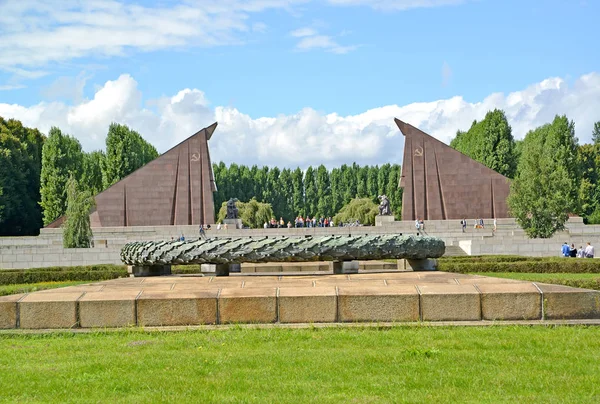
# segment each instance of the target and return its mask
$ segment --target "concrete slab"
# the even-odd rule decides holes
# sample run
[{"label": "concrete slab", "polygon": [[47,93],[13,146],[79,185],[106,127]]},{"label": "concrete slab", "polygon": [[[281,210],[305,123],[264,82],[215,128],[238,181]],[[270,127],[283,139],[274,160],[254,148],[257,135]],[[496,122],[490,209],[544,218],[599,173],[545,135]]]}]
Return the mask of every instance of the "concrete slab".
[{"label": "concrete slab", "polygon": [[480,294],[473,285],[428,285],[418,284],[420,294],[421,314],[423,321],[444,321],[449,320],[458,321],[481,320]]},{"label": "concrete slab", "polygon": [[17,302],[23,298],[27,294],[14,294],[16,295],[0,296],[0,329],[10,329],[17,328]]},{"label": "concrete slab", "polygon": [[365,286],[338,287],[338,315],[339,321],[344,322],[385,321],[391,322],[400,321],[419,321],[419,296],[415,286],[409,285],[396,285],[392,286],[374,287]]},{"label": "concrete slab", "polygon": [[477,287],[481,293],[481,304],[482,316],[484,320],[541,320],[542,310],[542,296],[536,286],[530,283],[494,284],[478,283]]},{"label": "concrete slab", "polygon": [[220,323],[269,323],[277,321],[277,288],[223,288],[219,297],[219,319]]},{"label": "concrete slab", "polygon": [[549,320],[556,319],[600,319],[600,291],[581,289],[558,285],[535,283],[543,293],[543,302],[544,318]]},{"label": "concrete slab", "polygon": [[115,291],[103,292],[104,291],[86,293],[79,301],[80,326],[83,328],[106,327],[124,327],[136,325],[135,304],[135,300],[140,292],[128,290]]},{"label": "concrete slab", "polygon": [[314,287],[283,287],[279,289],[279,296],[278,300],[279,310],[279,322],[284,323],[305,323],[336,322],[337,301],[335,287]]},{"label": "concrete slab", "polygon": [[177,292],[159,292],[145,291],[137,298],[137,321],[139,326],[160,326],[183,325],[213,324],[217,323],[217,302],[218,290],[202,290],[204,291],[185,292],[181,291]]},{"label": "concrete slab", "polygon": [[33,293],[29,294],[19,302],[20,316],[20,327],[27,329],[35,329],[72,328],[78,326],[77,315],[77,301],[85,293],[79,292],[58,292],[54,293]]}]

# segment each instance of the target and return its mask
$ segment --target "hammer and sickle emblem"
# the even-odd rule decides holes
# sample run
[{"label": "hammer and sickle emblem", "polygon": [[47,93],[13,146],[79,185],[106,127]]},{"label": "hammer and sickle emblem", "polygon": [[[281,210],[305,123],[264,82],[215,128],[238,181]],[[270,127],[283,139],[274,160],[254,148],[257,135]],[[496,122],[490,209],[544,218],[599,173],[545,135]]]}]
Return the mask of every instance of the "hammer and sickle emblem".
[{"label": "hammer and sickle emblem", "polygon": [[415,149],[414,154],[414,156],[422,156],[423,154],[423,148],[419,146]]},{"label": "hammer and sickle emblem", "polygon": [[195,162],[199,161],[200,159],[200,153],[198,152],[194,153],[193,153],[191,158],[190,161]]}]

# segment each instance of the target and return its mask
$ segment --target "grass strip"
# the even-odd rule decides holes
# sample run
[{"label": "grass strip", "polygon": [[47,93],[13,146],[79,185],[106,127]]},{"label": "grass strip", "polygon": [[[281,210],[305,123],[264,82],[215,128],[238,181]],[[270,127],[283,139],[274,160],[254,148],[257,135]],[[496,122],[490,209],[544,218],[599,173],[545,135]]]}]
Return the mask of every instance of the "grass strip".
[{"label": "grass strip", "polygon": [[107,333],[75,334],[69,333],[33,335],[0,333],[0,382],[3,400],[11,402],[96,402],[131,403],[176,402],[181,403],[276,402],[311,403],[370,402],[599,402],[600,395],[600,328],[596,327],[435,327],[260,329],[241,328],[177,332],[146,332],[134,330]]},{"label": "grass strip", "polygon": [[554,284],[569,286],[588,289],[600,290],[600,274],[580,273],[554,273],[550,274],[530,273],[495,273],[481,272],[475,274],[479,275],[495,277],[530,281],[535,282]]},{"label": "grass strip", "polygon": [[49,289],[71,286],[90,283],[86,281],[66,281],[64,282],[44,282],[28,284],[20,284],[4,285],[0,285],[0,296],[15,294],[26,293]]}]

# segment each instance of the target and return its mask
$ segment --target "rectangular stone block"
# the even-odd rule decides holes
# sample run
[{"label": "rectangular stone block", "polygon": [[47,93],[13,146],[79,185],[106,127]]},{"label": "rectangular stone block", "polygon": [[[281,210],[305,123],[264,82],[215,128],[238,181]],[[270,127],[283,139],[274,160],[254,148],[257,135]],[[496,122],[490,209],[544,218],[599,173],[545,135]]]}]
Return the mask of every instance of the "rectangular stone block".
[{"label": "rectangular stone block", "polygon": [[137,299],[137,322],[139,326],[173,326],[188,325],[213,324],[217,322],[217,300],[218,290],[202,290],[204,291],[184,292],[186,291],[172,292],[148,292],[144,291]]},{"label": "rectangular stone block", "polygon": [[421,311],[423,321],[466,321],[481,320],[480,298],[479,293],[473,285],[435,285],[431,284],[427,285],[423,285],[419,284]]},{"label": "rectangular stone block", "polygon": [[336,292],[335,287],[286,287],[280,288],[278,301],[279,307],[279,321],[282,323],[307,323],[330,322],[335,322],[337,309]]},{"label": "rectangular stone block", "polygon": [[536,283],[537,286],[542,290],[544,306],[544,318],[549,320],[558,319],[600,319],[600,291],[575,288],[565,286]]},{"label": "rectangular stone block", "polygon": [[19,294],[15,295],[4,296],[0,297],[0,329],[12,329],[17,328],[17,302],[25,296],[25,294]]},{"label": "rectangular stone block", "polygon": [[339,287],[338,292],[339,321],[346,322],[355,322],[370,321],[374,322],[415,321],[419,321],[419,296],[415,286],[409,285],[396,285],[392,286],[366,287],[365,286],[345,287]]},{"label": "rectangular stone block", "polygon": [[531,283],[512,283],[508,284],[476,284],[481,293],[480,297],[481,301],[482,316],[484,320],[537,320],[541,319],[542,310],[541,301],[541,294],[537,288]]},{"label": "rectangular stone block", "polygon": [[55,292],[53,293],[35,293],[27,295],[19,304],[20,310],[20,327],[26,329],[44,329],[67,328],[72,328],[77,326],[77,302],[84,292]]},{"label": "rectangular stone block", "polygon": [[219,309],[220,323],[269,323],[277,321],[277,303],[276,288],[223,288],[219,298]]},{"label": "rectangular stone block", "polygon": [[133,290],[125,290],[121,291],[95,292],[87,292],[79,301],[80,325],[83,328],[106,327],[122,327],[131,326],[136,324],[135,311],[135,299],[140,292]]}]

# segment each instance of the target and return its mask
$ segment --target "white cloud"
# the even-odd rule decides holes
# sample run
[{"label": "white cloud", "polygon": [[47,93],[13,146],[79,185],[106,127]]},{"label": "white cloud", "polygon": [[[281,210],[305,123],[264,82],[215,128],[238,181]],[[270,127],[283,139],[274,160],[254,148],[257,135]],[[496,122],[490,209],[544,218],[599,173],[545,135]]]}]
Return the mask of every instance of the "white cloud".
[{"label": "white cloud", "polygon": [[328,2],[334,5],[345,6],[368,6],[375,9],[401,11],[417,8],[428,8],[463,4],[469,0],[328,0]]},{"label": "white cloud", "polygon": [[307,51],[315,49],[320,49],[337,54],[345,54],[358,48],[358,45],[349,45],[345,46],[341,45],[330,36],[320,34],[315,29],[308,27],[304,27],[289,32],[292,37],[300,38],[299,42],[296,45],[295,49],[301,51]]},{"label": "white cloud", "polygon": [[122,56],[129,49],[148,51],[188,46],[212,46],[243,43],[241,33],[262,32],[267,28],[264,23],[249,21],[249,15],[273,8],[284,9],[307,0],[210,0],[195,2],[182,0],[150,6],[143,6],[121,0],[96,0],[92,1],[64,0],[22,0],[18,1],[0,1],[0,68],[5,70],[19,66],[42,66],[54,62],[61,62],[90,55],[101,57]]},{"label": "white cloud", "polygon": [[27,86],[20,84],[7,84],[5,85],[0,85],[0,91],[8,91],[12,90],[21,89],[25,88]]},{"label": "white cloud", "polygon": [[496,93],[488,96],[480,102],[468,103],[461,96],[430,102],[383,106],[355,115],[344,116],[334,113],[324,114],[307,107],[294,114],[254,119],[235,108],[219,106],[212,108],[203,92],[197,89],[183,89],[174,95],[145,103],[135,80],[126,74],[104,84],[96,93],[93,99],[70,105],[61,102],[41,103],[30,106],[0,104],[0,116],[19,119],[27,126],[36,127],[46,133],[52,125],[79,138],[86,150],[103,148],[106,132],[111,121],[123,123],[138,131],[162,152],[204,127],[218,121],[220,125],[209,143],[214,161],[223,160],[230,163],[288,166],[301,166],[325,164],[331,167],[356,161],[361,164],[402,163],[403,138],[392,120],[395,116],[449,144],[458,129],[467,130],[475,119],[482,119],[489,110],[499,108],[505,111],[517,139],[523,138],[527,131],[551,121],[556,114],[565,114],[576,123],[576,133],[582,142],[589,142],[594,121],[600,108],[600,73],[592,73],[580,77],[571,84],[560,78],[550,78],[519,91],[508,94]]}]

